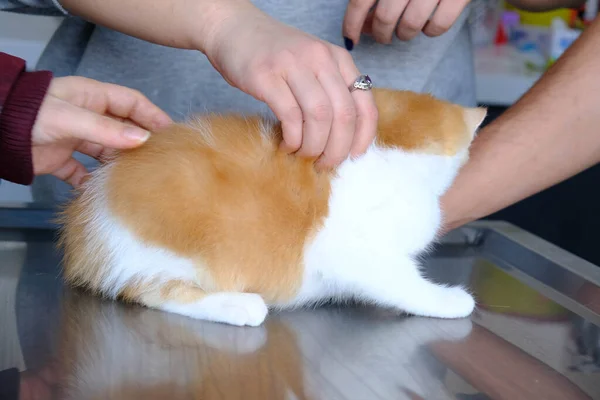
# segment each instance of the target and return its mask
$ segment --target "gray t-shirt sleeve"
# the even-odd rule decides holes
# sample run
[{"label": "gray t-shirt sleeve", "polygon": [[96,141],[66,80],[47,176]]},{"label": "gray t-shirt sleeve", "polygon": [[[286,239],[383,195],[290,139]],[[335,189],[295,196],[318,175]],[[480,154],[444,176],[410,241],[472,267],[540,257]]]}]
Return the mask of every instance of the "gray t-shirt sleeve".
[{"label": "gray t-shirt sleeve", "polygon": [[66,14],[65,10],[60,4],[59,0],[0,0],[0,11],[7,11],[21,13],[43,15],[54,15],[61,16]]}]

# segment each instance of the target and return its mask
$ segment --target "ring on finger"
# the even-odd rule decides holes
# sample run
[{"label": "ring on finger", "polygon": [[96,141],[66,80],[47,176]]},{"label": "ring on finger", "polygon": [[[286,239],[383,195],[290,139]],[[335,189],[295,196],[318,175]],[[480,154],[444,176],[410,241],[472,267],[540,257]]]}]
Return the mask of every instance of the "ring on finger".
[{"label": "ring on finger", "polygon": [[371,78],[367,75],[361,75],[349,86],[349,90],[351,93],[356,90],[368,91],[372,89],[373,86]]}]

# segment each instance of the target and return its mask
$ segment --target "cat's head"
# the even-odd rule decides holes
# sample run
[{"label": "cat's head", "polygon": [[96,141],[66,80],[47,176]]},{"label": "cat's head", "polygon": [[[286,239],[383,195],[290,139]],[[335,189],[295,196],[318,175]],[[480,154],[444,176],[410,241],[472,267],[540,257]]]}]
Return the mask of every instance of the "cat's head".
[{"label": "cat's head", "polygon": [[427,94],[422,94],[406,91],[397,91],[377,88],[373,91],[379,113],[378,133],[376,144],[381,147],[388,148],[397,148],[409,152],[461,158],[461,164],[465,162],[468,156],[468,149],[487,113],[486,108],[469,108],[444,101]]},{"label": "cat's head", "polygon": [[419,168],[426,173],[426,180],[438,194],[443,193],[451,184],[459,170],[468,159],[470,146],[480,125],[486,117],[487,109],[477,107],[465,107],[438,99],[430,95],[411,92],[382,89],[374,89],[374,94],[379,113],[378,131],[375,143],[379,148],[400,150],[403,154],[420,155],[424,157],[410,157],[411,162],[409,168],[415,172]]}]

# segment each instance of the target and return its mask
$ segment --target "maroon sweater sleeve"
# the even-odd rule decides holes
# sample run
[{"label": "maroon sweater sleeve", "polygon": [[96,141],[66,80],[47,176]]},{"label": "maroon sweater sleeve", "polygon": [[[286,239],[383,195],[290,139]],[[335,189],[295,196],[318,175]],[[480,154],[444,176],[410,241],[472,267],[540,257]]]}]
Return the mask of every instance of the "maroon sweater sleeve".
[{"label": "maroon sweater sleeve", "polygon": [[31,184],[34,178],[31,149],[31,131],[53,75],[49,71],[25,72],[25,60],[0,52],[0,178],[20,184]]}]

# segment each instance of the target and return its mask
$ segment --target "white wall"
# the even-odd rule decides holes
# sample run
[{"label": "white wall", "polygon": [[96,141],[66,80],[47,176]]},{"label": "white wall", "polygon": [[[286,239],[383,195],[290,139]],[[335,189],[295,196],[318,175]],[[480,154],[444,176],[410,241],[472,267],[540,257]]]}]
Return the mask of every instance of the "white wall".
[{"label": "white wall", "polygon": [[41,53],[52,35],[62,20],[60,17],[49,17],[33,16],[4,12],[0,12],[0,51],[23,58],[27,61],[28,67],[33,68],[37,62]]},{"label": "white wall", "polygon": [[[23,58],[27,61],[28,69],[35,67],[39,57],[53,33],[61,22],[61,18],[55,17],[49,17],[31,16],[4,12],[0,12],[0,51]],[[17,185],[4,181],[0,185],[0,202],[26,202],[31,201],[31,192],[29,187]]]}]

